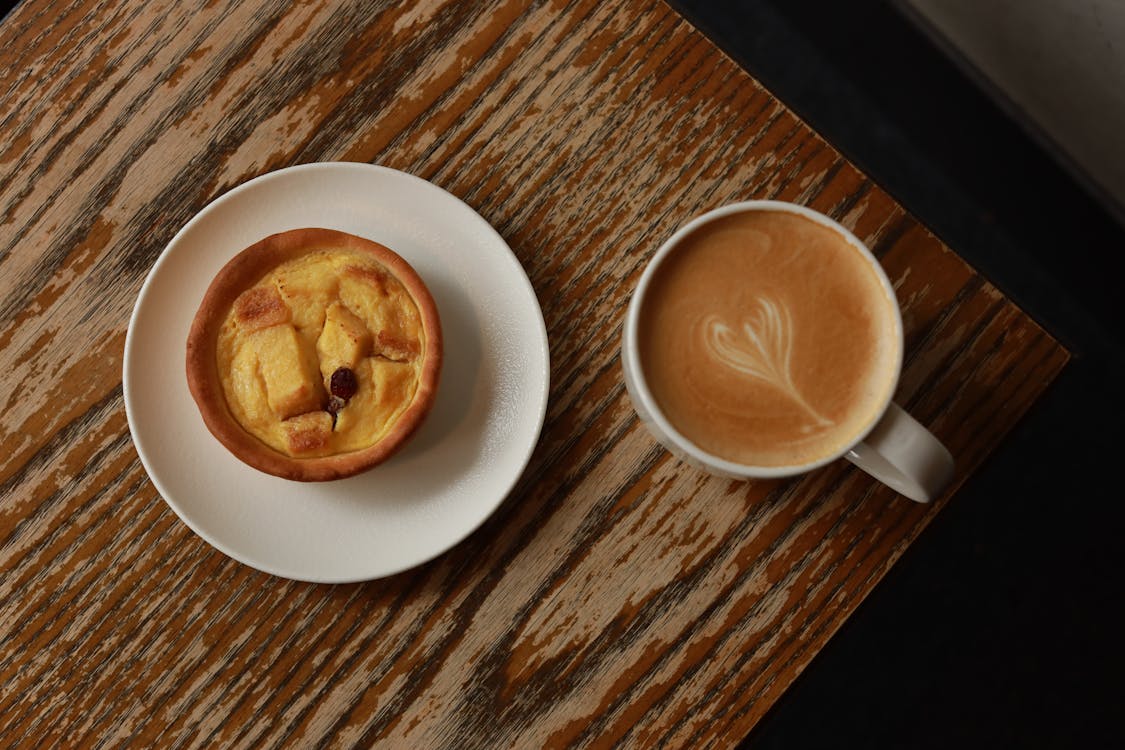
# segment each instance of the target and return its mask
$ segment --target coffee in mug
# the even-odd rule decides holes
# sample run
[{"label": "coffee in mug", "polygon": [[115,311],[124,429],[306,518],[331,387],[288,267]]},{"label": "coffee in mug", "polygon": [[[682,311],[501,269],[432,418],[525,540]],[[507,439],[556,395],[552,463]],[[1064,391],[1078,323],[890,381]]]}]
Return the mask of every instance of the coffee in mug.
[{"label": "coffee in mug", "polygon": [[893,288],[874,257],[849,231],[819,213],[789,203],[754,201],[720,208],[689,223],[660,248],[643,275],[627,315],[622,350],[627,386],[638,412],[657,438],[674,452],[712,472],[735,477],[782,476],[804,472],[844,456],[908,496],[925,502],[939,492],[952,474],[952,458],[931,434],[891,402],[903,359],[902,323]]},{"label": "coffee in mug", "polygon": [[653,275],[640,313],[638,336],[641,366],[657,404],[678,431],[705,451],[737,463],[761,466],[804,465],[838,452],[856,440],[882,410],[894,386],[901,353],[895,331],[895,304],[866,258],[836,232],[801,215],[777,211],[736,212],[706,224],[682,239]]}]

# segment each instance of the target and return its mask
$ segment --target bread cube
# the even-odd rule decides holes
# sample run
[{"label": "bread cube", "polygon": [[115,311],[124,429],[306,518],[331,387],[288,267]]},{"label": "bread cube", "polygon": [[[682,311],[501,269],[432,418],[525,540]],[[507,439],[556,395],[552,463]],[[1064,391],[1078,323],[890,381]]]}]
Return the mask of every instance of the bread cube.
[{"label": "bread cube", "polygon": [[292,454],[307,454],[321,452],[328,448],[333,429],[333,422],[332,417],[327,411],[315,411],[296,416],[286,420],[281,423],[286,439],[287,447]]},{"label": "bread cube", "polygon": [[421,352],[421,323],[415,304],[401,284],[386,274],[364,268],[348,268],[340,281],[340,296],[349,308],[355,311],[374,335],[372,350],[374,354],[396,361],[411,361]]},{"label": "bread cube", "polygon": [[250,332],[290,322],[291,318],[290,311],[276,289],[271,287],[254,287],[242,293],[234,302],[234,315],[239,327],[243,331]]},{"label": "bread cube", "polygon": [[409,362],[420,354],[420,341],[404,333],[396,334],[384,329],[378,333],[375,340],[374,352],[387,359],[398,362]]},{"label": "bread cube", "polygon": [[297,415],[321,409],[326,398],[313,345],[302,337],[292,325],[281,325],[262,329],[251,334],[250,342],[258,356],[260,374],[264,382],[269,406],[277,417],[284,420]]},{"label": "bread cube", "polygon": [[256,350],[247,343],[238,347],[231,363],[230,373],[233,395],[244,416],[244,421],[254,425],[259,425],[272,421],[273,417],[267,398],[263,383],[258,373],[258,358]]},{"label": "bread cube", "polygon": [[349,400],[347,407],[340,411],[337,417],[337,431],[358,446],[365,444],[380,436],[409,404],[417,384],[416,369],[410,364],[394,362],[378,357],[364,359],[355,370],[360,386],[354,397]]},{"label": "bread cube", "polygon": [[336,301],[327,308],[324,325],[316,344],[317,353],[320,361],[320,371],[325,382],[329,381],[333,372],[342,366],[354,370],[361,359],[370,355],[372,346],[372,335],[361,320],[345,306]]},{"label": "bread cube", "polygon": [[278,271],[276,278],[277,288],[281,296],[292,311],[292,322],[299,329],[306,331],[318,331],[323,324],[325,309],[338,294],[338,282],[334,274],[326,273],[322,265],[314,262],[320,258],[314,255]]},{"label": "bread cube", "polygon": [[385,273],[365,267],[347,267],[340,276],[339,287],[340,300],[351,310],[357,314],[369,330],[375,331],[383,329],[394,310],[389,291],[394,282]]}]

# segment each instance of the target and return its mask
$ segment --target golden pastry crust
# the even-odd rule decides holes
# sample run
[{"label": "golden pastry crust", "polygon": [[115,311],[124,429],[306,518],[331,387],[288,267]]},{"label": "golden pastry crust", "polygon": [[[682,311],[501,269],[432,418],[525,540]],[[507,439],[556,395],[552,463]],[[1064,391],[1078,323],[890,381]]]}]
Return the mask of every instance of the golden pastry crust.
[{"label": "golden pastry crust", "polygon": [[[268,474],[299,481],[325,481],[354,475],[382,462],[402,446],[427,415],[435,399],[442,358],[442,338],[437,309],[422,279],[398,254],[375,242],[334,230],[309,228],[274,234],[241,251],[220,270],[206,292],[188,335],[186,367],[189,388],[211,433],[240,460]],[[328,412],[332,373],[342,367],[352,371],[359,390],[341,407],[337,400],[334,414]]]}]

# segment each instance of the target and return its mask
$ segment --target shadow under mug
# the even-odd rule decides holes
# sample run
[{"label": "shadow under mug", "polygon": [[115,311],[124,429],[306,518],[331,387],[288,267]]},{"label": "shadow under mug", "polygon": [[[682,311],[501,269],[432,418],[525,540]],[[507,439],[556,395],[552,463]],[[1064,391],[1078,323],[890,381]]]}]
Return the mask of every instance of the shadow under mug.
[{"label": "shadow under mug", "polygon": [[[703,214],[682,227],[659,248],[643,273],[628,308],[622,336],[622,364],[626,386],[636,411],[656,439],[680,459],[712,474],[737,479],[788,477],[811,471],[844,457],[874,477],[912,500],[925,503],[935,499],[948,485],[953,476],[954,464],[951,454],[932,434],[892,401],[902,365],[903,335],[901,315],[893,287],[875,257],[851,232],[823,214],[799,205],[777,201],[759,200],[731,204]],[[641,367],[638,344],[640,310],[655,272],[665,258],[674,252],[684,238],[705,224],[725,216],[748,211],[787,212],[805,217],[837,233],[868,261],[892,302],[894,335],[898,337],[899,358],[883,404],[870,421],[845,448],[806,464],[787,466],[754,466],[732,462],[704,451],[681,434],[661,411],[650,390]]]}]

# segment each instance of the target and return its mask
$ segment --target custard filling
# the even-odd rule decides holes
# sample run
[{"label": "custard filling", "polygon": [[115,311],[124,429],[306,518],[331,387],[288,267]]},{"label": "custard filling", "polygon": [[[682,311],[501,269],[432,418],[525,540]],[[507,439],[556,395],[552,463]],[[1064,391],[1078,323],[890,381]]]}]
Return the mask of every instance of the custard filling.
[{"label": "custard filling", "polygon": [[276,267],[236,298],[226,315],[217,340],[217,364],[227,406],[244,429],[275,450],[292,457],[319,457],[365,449],[383,438],[412,401],[422,372],[425,335],[418,308],[408,291],[381,263],[363,254],[339,250],[316,250]]}]

